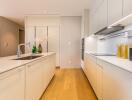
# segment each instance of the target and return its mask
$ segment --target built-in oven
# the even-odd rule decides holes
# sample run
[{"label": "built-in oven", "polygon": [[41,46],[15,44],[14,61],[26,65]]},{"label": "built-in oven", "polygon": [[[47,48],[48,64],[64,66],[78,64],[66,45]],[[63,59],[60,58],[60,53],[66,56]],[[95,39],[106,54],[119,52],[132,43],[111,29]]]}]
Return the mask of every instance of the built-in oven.
[{"label": "built-in oven", "polygon": [[83,62],[84,60],[84,55],[85,43],[85,38],[82,38],[81,42],[82,44],[81,48],[82,46],[81,53],[81,58]]}]

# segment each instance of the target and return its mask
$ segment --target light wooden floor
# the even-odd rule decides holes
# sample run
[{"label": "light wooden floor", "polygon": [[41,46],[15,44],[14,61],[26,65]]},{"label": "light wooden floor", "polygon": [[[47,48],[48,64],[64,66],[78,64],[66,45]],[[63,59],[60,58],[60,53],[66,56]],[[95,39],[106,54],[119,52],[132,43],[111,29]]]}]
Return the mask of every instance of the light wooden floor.
[{"label": "light wooden floor", "polygon": [[95,95],[93,91],[90,86],[90,85],[83,72],[81,69],[57,69],[56,72],[54,79],[52,81],[42,97],[41,100],[97,100]]}]

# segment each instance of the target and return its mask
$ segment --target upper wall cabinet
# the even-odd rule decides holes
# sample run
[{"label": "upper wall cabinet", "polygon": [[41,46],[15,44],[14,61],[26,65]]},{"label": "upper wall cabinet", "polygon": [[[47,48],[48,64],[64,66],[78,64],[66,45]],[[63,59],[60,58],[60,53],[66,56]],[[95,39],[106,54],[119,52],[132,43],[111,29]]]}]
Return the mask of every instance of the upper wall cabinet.
[{"label": "upper wall cabinet", "polygon": [[107,26],[107,0],[103,0],[103,1],[99,8],[97,14],[98,12],[97,17],[97,23],[99,24],[97,28],[99,30]]},{"label": "upper wall cabinet", "polygon": [[132,0],[124,0],[123,3],[123,16],[126,16],[132,13]]},{"label": "upper wall cabinet", "polygon": [[97,9],[95,10],[91,10],[90,13],[90,34],[96,33],[98,31],[106,26],[107,26],[107,0],[98,0],[100,1],[96,0],[94,1],[98,3],[95,5],[98,5],[98,7],[93,7]]},{"label": "upper wall cabinet", "polygon": [[93,12],[95,12],[100,6],[104,0],[91,0],[91,7],[90,7]]},{"label": "upper wall cabinet", "polygon": [[95,17],[95,12],[94,14],[91,10],[90,12],[90,16],[89,21],[90,22],[89,27],[89,34],[93,34],[95,31],[95,25],[96,24],[95,20],[96,22]]},{"label": "upper wall cabinet", "polygon": [[[108,25],[110,25],[117,21],[117,20],[121,19],[123,14],[122,14],[123,0],[108,0]],[[132,4],[132,0],[124,0],[127,1],[131,1],[130,6]],[[118,4],[118,5],[117,6],[117,4]],[[131,8],[132,8],[132,7],[131,6]]]},{"label": "upper wall cabinet", "polygon": [[81,36],[84,37],[88,35],[89,35],[89,11],[90,10],[86,9],[83,11],[82,20],[82,29]]}]

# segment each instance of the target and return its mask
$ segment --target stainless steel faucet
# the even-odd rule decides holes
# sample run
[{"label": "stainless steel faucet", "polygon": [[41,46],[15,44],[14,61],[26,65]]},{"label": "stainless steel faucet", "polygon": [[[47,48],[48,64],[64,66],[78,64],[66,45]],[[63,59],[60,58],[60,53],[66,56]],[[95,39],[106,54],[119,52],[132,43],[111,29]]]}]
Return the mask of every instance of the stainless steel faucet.
[{"label": "stainless steel faucet", "polygon": [[30,42],[26,43],[23,43],[18,45],[17,52],[17,57],[21,57],[22,52],[20,48],[21,46],[25,46],[29,45],[30,48]]}]

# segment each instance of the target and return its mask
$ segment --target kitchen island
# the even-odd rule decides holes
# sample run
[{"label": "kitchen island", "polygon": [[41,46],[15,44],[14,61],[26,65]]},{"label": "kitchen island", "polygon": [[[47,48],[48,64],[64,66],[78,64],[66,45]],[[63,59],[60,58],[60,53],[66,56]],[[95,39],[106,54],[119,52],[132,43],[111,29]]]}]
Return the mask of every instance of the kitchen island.
[{"label": "kitchen island", "polygon": [[[39,100],[41,96],[47,87],[54,75],[56,62],[55,59],[55,53],[51,52],[49,53],[45,53],[34,55],[35,56],[41,56],[34,59],[28,60],[16,60],[17,58],[17,56],[1,57],[0,60],[0,100]],[[30,55],[32,54],[25,54],[20,57],[25,57]]]}]

